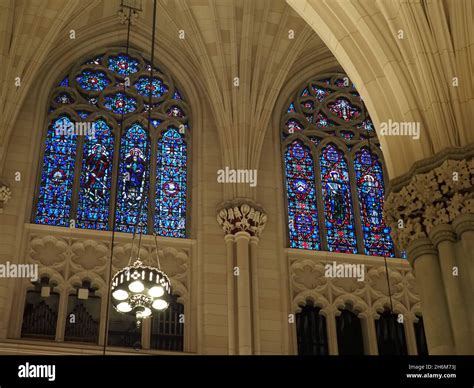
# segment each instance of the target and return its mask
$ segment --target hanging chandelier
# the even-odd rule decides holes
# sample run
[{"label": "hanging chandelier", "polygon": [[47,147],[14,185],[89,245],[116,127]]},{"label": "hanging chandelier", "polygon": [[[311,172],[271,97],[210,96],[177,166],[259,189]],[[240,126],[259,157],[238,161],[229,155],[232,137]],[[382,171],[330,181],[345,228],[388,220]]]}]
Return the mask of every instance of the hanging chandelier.
[{"label": "hanging chandelier", "polygon": [[144,265],[138,256],[133,264],[124,268],[115,274],[112,280],[111,293],[112,291],[112,303],[114,307],[118,312],[126,314],[133,314],[139,323],[141,319],[151,317],[153,310],[162,311],[168,307],[171,293],[171,284],[167,275],[158,268]]},{"label": "hanging chandelier", "polygon": [[[161,269],[158,253],[157,236],[154,232],[155,247],[157,267],[145,265],[139,257],[143,226],[140,221],[145,195],[143,195],[141,199],[136,223],[134,228],[130,258],[127,266],[117,272],[113,277],[111,281],[111,286],[112,304],[116,311],[123,314],[132,315],[136,318],[137,327],[141,325],[141,320],[151,317],[154,311],[163,311],[168,308],[171,295],[171,283],[169,278]],[[152,90],[154,50],[156,21],[156,0],[154,0],[153,7],[153,20],[150,75],[150,89]],[[122,0],[121,6],[129,9],[127,37],[127,55],[128,53],[130,32],[131,16],[131,12],[141,11],[141,4],[138,8],[134,1],[132,5],[126,3]],[[134,244],[137,228],[140,230],[139,235],[138,250],[135,258],[132,262]],[[152,93],[150,92],[149,98],[148,121],[148,133],[150,133],[150,128],[152,104]],[[149,168],[147,166],[143,179],[146,179]],[[123,113],[121,122],[123,124]]]}]

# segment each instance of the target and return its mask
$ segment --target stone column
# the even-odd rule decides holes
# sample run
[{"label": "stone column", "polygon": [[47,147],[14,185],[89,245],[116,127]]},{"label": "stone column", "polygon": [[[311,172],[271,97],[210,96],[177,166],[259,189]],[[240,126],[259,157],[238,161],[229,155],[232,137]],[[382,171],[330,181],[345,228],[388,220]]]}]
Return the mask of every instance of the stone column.
[{"label": "stone column", "polygon": [[237,249],[236,253],[237,263],[237,298],[238,322],[239,355],[248,355],[252,354],[252,326],[251,303],[251,288],[250,279],[249,256],[249,246],[250,236],[248,232],[240,231],[235,234],[236,245]]},{"label": "stone column", "polygon": [[[455,232],[460,243],[458,248],[461,254],[457,254],[457,263],[459,267],[459,277],[463,294],[467,296],[474,295],[474,214],[468,213],[464,213],[455,218],[452,224]],[[474,303],[467,303],[467,308],[472,332],[474,336]]]},{"label": "stone column", "polygon": [[253,341],[254,353],[257,355],[261,354],[260,333],[259,305],[259,301],[258,272],[258,260],[257,256],[258,248],[258,244],[259,238],[255,236],[250,238],[250,256],[251,278],[252,302],[252,319],[253,337]]},{"label": "stone column", "polygon": [[328,346],[328,355],[338,355],[337,329],[336,326],[336,314],[340,316],[340,311],[330,304],[327,308],[321,310],[326,319],[327,336]]},{"label": "stone column", "polygon": [[57,325],[56,327],[55,340],[59,342],[63,342],[64,340],[66,323],[66,319],[70,318],[66,316],[67,314],[68,302],[69,294],[69,290],[65,287],[60,290],[60,295],[58,311]]},{"label": "stone column", "polygon": [[447,304],[455,346],[458,354],[468,354],[472,348],[472,337],[470,334],[470,328],[468,316],[466,299],[462,292],[459,275],[459,267],[456,261],[456,248],[455,250],[456,235],[450,225],[443,224],[439,224],[432,229],[429,236],[434,245],[438,249],[440,269],[446,296]]},{"label": "stone column", "polygon": [[407,253],[411,264],[414,268],[423,308],[423,321],[427,335],[428,351],[430,355],[440,355],[455,354],[454,345],[452,335],[452,328],[450,324],[449,315],[438,258],[436,250],[429,239],[426,238],[417,240],[409,244]]},{"label": "stone column", "polygon": [[[258,309],[258,293],[256,255],[258,239],[266,223],[266,216],[261,208],[248,199],[240,199],[222,204],[218,213],[217,220],[226,234],[227,256],[227,270],[232,272],[227,274],[228,309],[229,354],[253,354],[259,352],[260,344],[255,344],[259,339],[259,332],[256,336],[256,329],[258,330],[255,313]],[[234,327],[237,321],[237,328]]]},{"label": "stone column", "polygon": [[235,243],[234,235],[229,234],[225,236],[226,247],[227,249],[227,264],[226,268],[227,274],[227,304],[228,318],[228,349],[229,355],[236,355],[236,336],[235,313],[235,301],[236,293],[235,295],[234,272],[235,263],[234,252],[234,241]]},{"label": "stone column", "polygon": [[362,333],[363,334],[364,350],[366,355],[378,355],[378,346],[376,332],[374,316],[369,313],[361,313],[357,316],[361,319]]},{"label": "stone column", "polygon": [[100,294],[99,295],[101,299],[100,318],[99,324],[99,328],[98,345],[103,346],[105,342],[106,332],[108,328],[108,324],[106,320],[107,302],[107,296],[106,292],[108,291],[108,288],[103,289],[105,290],[100,290]]},{"label": "stone column", "polygon": [[410,355],[416,355],[418,354],[417,349],[416,339],[413,320],[410,316],[406,316],[404,319],[404,326],[405,336],[407,348],[407,354]]},{"label": "stone column", "polygon": [[410,173],[391,181],[390,192],[385,203],[385,216],[392,229],[392,234],[399,249],[407,251],[409,261],[415,270],[416,283],[420,293],[425,330],[429,354],[474,354],[474,347],[472,337],[472,308],[469,301],[473,294],[471,279],[474,264],[472,258],[474,232],[474,197],[472,191],[472,182],[474,182],[474,149],[467,147],[459,150],[454,149],[419,163],[415,167]]}]

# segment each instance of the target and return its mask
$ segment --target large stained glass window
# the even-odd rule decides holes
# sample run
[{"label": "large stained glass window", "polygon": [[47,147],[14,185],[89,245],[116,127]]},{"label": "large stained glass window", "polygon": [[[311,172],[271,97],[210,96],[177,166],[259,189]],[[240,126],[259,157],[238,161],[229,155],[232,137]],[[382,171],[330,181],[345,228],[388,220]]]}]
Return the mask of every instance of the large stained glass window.
[{"label": "large stained glass window", "polygon": [[349,177],[348,166],[343,154],[334,144],[330,144],[323,148],[320,155],[321,177],[321,185],[325,216],[325,222],[327,233],[327,242],[329,251],[349,253],[357,253],[357,246],[352,208],[352,204]]},{"label": "large stained glass window", "polygon": [[100,119],[93,122],[94,128],[94,136],[85,138],[83,149],[82,167],[81,176],[77,215],[77,221],[78,227],[92,229],[106,230],[108,227],[112,166],[114,147],[114,136],[111,128],[104,119]]},{"label": "large stained glass window", "polygon": [[120,163],[118,181],[118,198],[116,212],[116,224],[117,230],[125,232],[133,232],[137,224],[141,227],[144,233],[146,233],[148,200],[147,196],[149,185],[149,181],[148,162],[150,154],[149,140],[145,128],[140,124],[136,123],[129,128],[121,139],[120,156]]},{"label": "large stained glass window", "polygon": [[285,107],[282,119],[282,135],[284,166],[286,180],[289,247],[296,248],[322,250],[345,253],[393,257],[395,253],[389,230],[383,219],[384,182],[382,153],[373,125],[360,96],[349,78],[344,73],[333,73],[309,80],[294,94]]},{"label": "large stained glass window", "polygon": [[356,152],[355,165],[358,196],[360,207],[360,214],[364,238],[365,253],[369,255],[384,256],[393,256],[393,243],[390,236],[390,229],[385,223],[383,217],[384,187],[382,167],[378,158],[373,156],[367,148],[363,148],[360,152]]},{"label": "large stained glass window", "polygon": [[[188,168],[189,108],[170,77],[157,68],[153,68],[153,83],[149,83],[151,66],[140,54],[132,50],[127,54],[120,49],[96,55],[78,65],[73,72],[60,78],[53,92],[49,109],[49,124],[45,140],[41,175],[38,179],[35,210],[32,221],[38,224],[100,230],[114,230],[132,233],[138,224],[144,232],[169,237],[187,237],[186,218],[188,198]],[[150,126],[148,124],[148,112],[151,108]]]},{"label": "large stained glass window", "polygon": [[309,149],[299,141],[294,141],[288,148],[285,154],[286,173],[286,177],[288,197],[288,218],[290,226],[290,246],[294,248],[313,249],[320,249],[320,243],[318,225],[318,218],[316,200],[316,192],[314,182],[314,167],[312,158]]},{"label": "large stained glass window", "polygon": [[186,229],[186,216],[185,212],[186,196],[186,191],[181,188],[186,186],[187,179],[186,162],[187,155],[186,146],[183,135],[180,134],[178,129],[171,127],[164,130],[161,138],[158,142],[157,153],[156,194],[155,200],[156,202],[155,222],[155,230],[159,231],[161,235],[171,237],[184,237]]},{"label": "large stained glass window", "polygon": [[69,226],[70,219],[69,214],[71,207],[71,198],[74,175],[75,163],[76,141],[78,137],[74,134],[68,135],[67,131],[73,123],[69,115],[64,114],[52,120],[47,135],[43,160],[43,167],[40,182],[36,212],[34,220],[37,223],[58,226]]}]

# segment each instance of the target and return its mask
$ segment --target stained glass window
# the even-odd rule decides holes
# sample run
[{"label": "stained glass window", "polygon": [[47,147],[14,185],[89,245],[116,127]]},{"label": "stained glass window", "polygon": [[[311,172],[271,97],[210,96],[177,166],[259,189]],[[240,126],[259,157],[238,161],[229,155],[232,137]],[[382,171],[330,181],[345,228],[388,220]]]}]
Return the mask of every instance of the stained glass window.
[{"label": "stained glass window", "polygon": [[57,130],[61,127],[69,127],[73,122],[69,116],[63,115],[52,121],[47,134],[40,185],[39,189],[38,202],[35,218],[35,223],[48,225],[61,226],[69,226],[70,217],[72,187],[74,176],[76,144],[77,136],[64,134],[59,134]]},{"label": "stained glass window", "polygon": [[[377,153],[380,149],[374,126],[354,85],[344,73],[334,73],[309,80],[289,98],[283,113],[282,128],[283,155],[285,168],[289,229],[289,247],[346,253],[393,257],[395,253],[389,230],[383,219],[384,181],[381,156]],[[368,153],[369,140],[373,151],[371,160]],[[360,224],[355,218],[360,218]]]},{"label": "stained glass window", "polygon": [[149,159],[150,151],[149,139],[146,131],[141,124],[136,123],[129,128],[121,139],[120,156],[120,162],[118,182],[118,195],[116,213],[116,230],[124,232],[132,232],[139,221],[145,234],[146,232],[148,200],[148,184],[149,180],[147,168]]},{"label": "stained glass window", "polygon": [[155,228],[161,235],[171,237],[185,237],[186,225],[186,168],[186,144],[182,136],[176,128],[171,128],[166,131],[158,142],[157,166],[156,181],[156,199]]},{"label": "stained glass window", "polygon": [[169,116],[182,118],[183,117],[185,116],[184,112],[181,107],[180,107],[176,105],[172,105],[167,111],[167,113]]},{"label": "stained glass window", "polygon": [[328,247],[329,251],[349,253],[357,253],[357,244],[353,216],[348,167],[347,163],[342,152],[335,146],[331,144],[323,148],[320,157],[322,194],[323,198]]},{"label": "stained glass window", "polygon": [[105,73],[103,72],[99,72],[87,70],[83,70],[77,77],[76,80],[80,88],[81,88],[87,91],[101,91],[105,89],[110,83]]},{"label": "stained glass window", "polygon": [[384,189],[383,174],[381,165],[377,157],[371,153],[367,148],[363,148],[356,156],[354,164],[356,173],[357,188],[360,207],[360,213],[364,239],[365,253],[369,255],[394,257],[392,238],[390,236],[390,227],[386,226],[383,217]]},{"label": "stained glass window", "polygon": [[316,193],[314,181],[314,164],[309,149],[300,142],[296,141],[287,148],[285,153],[286,175],[286,183],[288,195],[288,218],[290,226],[290,246],[293,248],[316,249],[320,249],[320,245],[316,199]]},{"label": "stained glass window", "polygon": [[77,226],[81,228],[104,230],[108,229],[112,167],[114,147],[114,138],[110,126],[102,119],[94,121],[94,136],[86,138],[84,142],[80,189],[77,213]]},{"label": "stained glass window", "polygon": [[55,102],[59,104],[74,104],[75,101],[74,100],[71,96],[71,95],[65,92],[58,94],[56,98],[55,97]]},{"label": "stained glass window", "polygon": [[328,109],[339,118],[346,121],[349,121],[358,117],[360,113],[357,108],[352,105],[346,98],[340,98],[332,103],[328,104]]},{"label": "stained glass window", "polygon": [[137,109],[137,102],[134,98],[130,97],[124,93],[120,92],[112,95],[105,96],[105,102],[104,104],[105,108],[117,114],[125,114],[133,112]]},{"label": "stained glass window", "polygon": [[140,95],[148,97],[150,96],[150,91],[151,89],[151,94],[153,98],[157,98],[163,96],[168,90],[168,89],[161,79],[154,77],[152,82],[150,85],[150,77],[141,76],[135,84],[135,88]]},{"label": "stained glass window", "polygon": [[125,54],[121,54],[109,57],[108,64],[108,68],[113,71],[122,76],[128,76],[138,71],[139,64],[138,60],[129,56]]},{"label": "stained glass window", "polygon": [[[52,116],[45,139],[41,176],[38,178],[35,208],[33,212],[33,222],[40,224],[98,230],[114,230],[132,233],[139,220],[144,233],[156,233],[161,236],[185,238],[187,223],[188,138],[191,128],[188,118],[190,113],[181,93],[173,84],[172,78],[162,72],[156,65],[153,69],[152,85],[149,84],[151,65],[137,52],[131,50],[129,55],[118,51],[100,53],[70,68],[75,71],[61,77],[55,84],[48,113]],[[63,133],[56,132],[58,128],[67,128]],[[150,94],[155,100],[149,105]]]}]

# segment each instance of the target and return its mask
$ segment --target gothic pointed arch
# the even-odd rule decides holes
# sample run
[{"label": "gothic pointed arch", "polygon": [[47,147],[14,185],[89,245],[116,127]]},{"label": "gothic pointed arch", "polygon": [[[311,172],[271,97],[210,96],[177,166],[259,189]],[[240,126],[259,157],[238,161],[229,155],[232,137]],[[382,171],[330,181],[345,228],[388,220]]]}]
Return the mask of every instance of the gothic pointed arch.
[{"label": "gothic pointed arch", "polygon": [[295,248],[377,256],[394,257],[395,252],[389,229],[383,218],[383,207],[386,175],[380,145],[371,119],[359,94],[345,73],[328,73],[308,80],[289,98],[281,119],[281,131],[286,188],[289,246]]},{"label": "gothic pointed arch", "polygon": [[[43,151],[41,174],[38,179],[33,216],[33,223],[55,226],[71,226],[86,229],[132,232],[138,221],[144,232],[150,233],[154,230],[161,236],[183,238],[187,236],[187,215],[189,204],[188,186],[190,110],[170,76],[157,67],[153,67],[153,79],[150,80],[151,65],[138,51],[117,48],[93,55],[77,63],[63,76],[58,80],[56,88],[52,90]],[[152,109],[150,124],[147,112]]]}]

